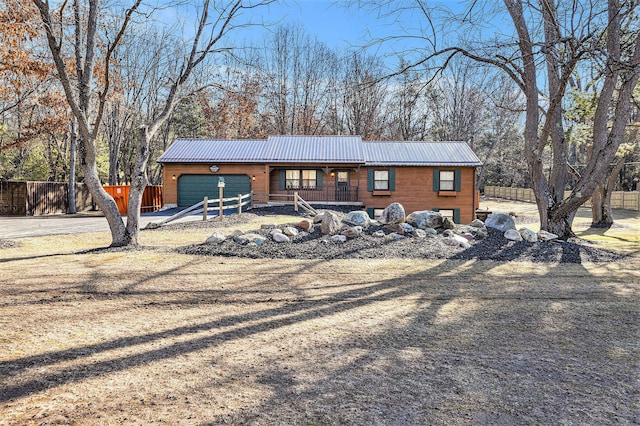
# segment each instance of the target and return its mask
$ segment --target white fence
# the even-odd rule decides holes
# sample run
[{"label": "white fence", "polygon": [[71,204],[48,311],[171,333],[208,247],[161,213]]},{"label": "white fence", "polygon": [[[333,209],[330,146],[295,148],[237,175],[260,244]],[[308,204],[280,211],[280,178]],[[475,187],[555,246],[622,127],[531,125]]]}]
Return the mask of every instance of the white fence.
[{"label": "white fence", "polygon": [[[498,186],[485,186],[484,191],[484,195],[489,197],[502,198],[528,202],[535,202],[535,198],[532,190],[527,188],[497,187]],[[640,211],[640,192],[636,191],[629,192],[621,191],[613,191],[611,198],[611,207],[615,209],[624,209]],[[587,201],[584,205],[589,206],[591,202]],[[565,197],[569,195],[569,191],[565,192]]]}]

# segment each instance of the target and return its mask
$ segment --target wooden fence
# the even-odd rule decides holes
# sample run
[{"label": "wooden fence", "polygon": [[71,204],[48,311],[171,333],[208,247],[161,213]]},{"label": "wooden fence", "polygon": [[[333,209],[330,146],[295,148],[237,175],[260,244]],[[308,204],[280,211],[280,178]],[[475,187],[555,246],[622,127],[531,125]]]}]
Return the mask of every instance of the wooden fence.
[{"label": "wooden fence", "polygon": [[[489,186],[485,186],[484,191],[484,195],[489,197],[502,198],[528,202],[535,202],[535,197],[532,190],[527,188],[518,188]],[[623,191],[613,191],[611,198],[611,207],[615,209],[623,209],[640,211],[640,191],[634,191],[629,192]],[[588,201],[583,205],[590,206],[590,201]],[[565,191],[565,197],[569,195],[569,191]]]},{"label": "wooden fence", "polygon": [[[68,213],[68,183],[60,182],[4,181],[0,181],[0,215],[32,216],[52,214]],[[93,201],[87,187],[82,183],[75,183],[76,199],[76,211],[84,211],[94,208]]]},{"label": "wooden fence", "polygon": [[[141,209],[141,213],[149,213],[159,210],[162,206],[163,201],[162,194],[162,186],[152,186],[150,185],[145,187],[142,200]],[[130,185],[114,185],[110,186],[104,186],[104,188],[114,199],[121,215],[126,215],[128,212],[128,201],[130,189]]]}]

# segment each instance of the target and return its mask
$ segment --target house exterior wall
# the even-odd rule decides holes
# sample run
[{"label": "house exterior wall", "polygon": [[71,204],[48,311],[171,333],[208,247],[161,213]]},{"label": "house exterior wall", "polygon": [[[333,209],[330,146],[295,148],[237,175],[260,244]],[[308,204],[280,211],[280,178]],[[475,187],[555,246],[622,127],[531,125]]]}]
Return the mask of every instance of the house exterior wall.
[{"label": "house exterior wall", "polygon": [[[253,193],[268,193],[269,188],[268,183],[268,168],[263,164],[216,164],[219,168],[218,172],[212,173],[209,168],[213,164],[173,163],[165,163],[163,169],[164,201],[165,205],[177,205],[178,201],[178,179],[181,175],[188,174],[223,175],[246,175],[252,178],[251,185]],[[231,198],[238,194],[229,194]],[[255,175],[255,180],[252,179]]]},{"label": "house exterior wall", "polygon": [[[220,170],[213,175],[246,175],[256,179],[251,182],[252,191],[257,194],[286,194],[290,191],[280,189],[279,171],[283,169],[314,169],[323,171],[323,188],[335,188],[335,176],[331,176],[331,170],[350,170],[350,187],[358,187],[358,201],[362,202],[367,209],[382,209],[393,202],[400,202],[408,213],[420,210],[443,209],[459,209],[459,223],[470,223],[475,217],[475,211],[478,205],[474,167],[438,167],[439,170],[452,171],[459,170],[460,181],[459,185],[460,191],[434,191],[434,167],[376,167],[338,166],[330,165],[326,171],[324,166],[307,164],[217,164]],[[165,163],[163,172],[165,204],[177,204],[178,199],[177,188],[178,177],[183,174],[212,174],[209,168],[212,164],[174,163]],[[394,188],[390,191],[368,191],[369,170],[390,170],[394,170]]]},{"label": "house exterior wall", "polygon": [[[414,211],[438,209],[460,209],[460,223],[469,224],[475,217],[475,210],[478,203],[475,187],[475,168],[469,167],[363,167],[360,176],[360,198],[367,208],[381,209],[393,202],[400,202],[404,207],[407,214]],[[377,170],[395,170],[395,191],[368,191],[368,169]],[[460,191],[434,191],[434,169],[449,171],[460,170]]]}]

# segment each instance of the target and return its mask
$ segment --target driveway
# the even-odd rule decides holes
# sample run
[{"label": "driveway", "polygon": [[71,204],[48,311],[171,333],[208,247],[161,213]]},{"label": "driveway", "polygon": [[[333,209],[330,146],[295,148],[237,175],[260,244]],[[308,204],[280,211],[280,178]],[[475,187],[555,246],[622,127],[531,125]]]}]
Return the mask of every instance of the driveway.
[{"label": "driveway", "polygon": [[[73,215],[58,215],[27,217],[14,217],[0,216],[0,239],[10,239],[50,235],[109,231],[108,223],[100,212],[87,212]],[[144,228],[149,222],[159,222],[175,214],[179,210],[173,209],[141,215],[139,227]],[[188,215],[175,221],[180,222],[202,220],[202,214],[197,215]],[[124,220],[126,224],[126,216]]]}]

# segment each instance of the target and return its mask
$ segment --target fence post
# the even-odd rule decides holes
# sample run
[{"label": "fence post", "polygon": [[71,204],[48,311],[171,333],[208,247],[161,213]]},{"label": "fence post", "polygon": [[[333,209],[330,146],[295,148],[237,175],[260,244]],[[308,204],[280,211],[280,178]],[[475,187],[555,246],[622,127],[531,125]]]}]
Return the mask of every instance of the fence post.
[{"label": "fence post", "polygon": [[296,190],[294,193],[294,211],[297,212],[298,212],[298,193]]},{"label": "fence post", "polygon": [[224,187],[219,187],[219,220],[222,221],[223,217],[223,197]]},{"label": "fence post", "polygon": [[207,220],[208,208],[208,196],[205,196],[203,200],[203,221],[205,221]]},{"label": "fence post", "polygon": [[242,194],[238,194],[238,215],[241,215],[242,211]]}]

